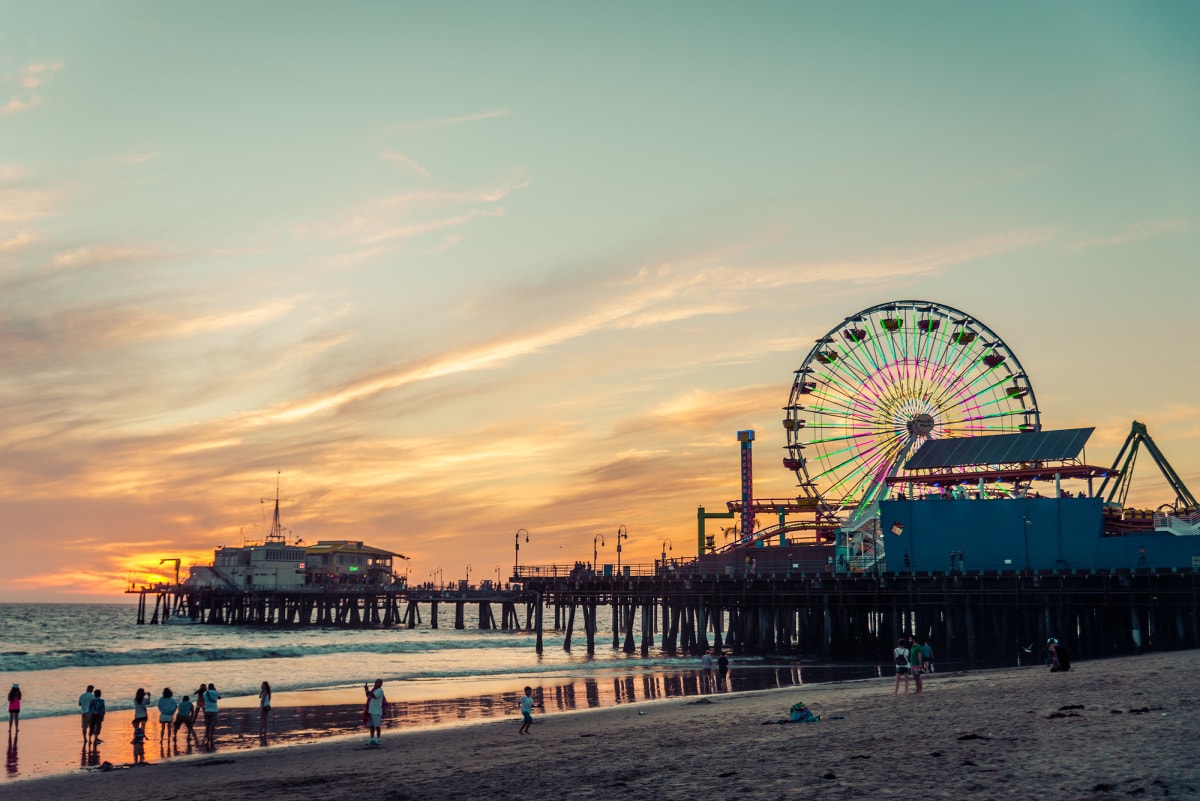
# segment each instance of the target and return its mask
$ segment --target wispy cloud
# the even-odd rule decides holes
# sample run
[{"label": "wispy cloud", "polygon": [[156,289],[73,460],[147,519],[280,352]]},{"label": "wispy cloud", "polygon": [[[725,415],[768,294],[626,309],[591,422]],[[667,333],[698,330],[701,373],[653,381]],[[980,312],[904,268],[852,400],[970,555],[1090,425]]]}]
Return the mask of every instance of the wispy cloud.
[{"label": "wispy cloud", "polygon": [[43,102],[40,97],[36,95],[31,95],[27,97],[16,96],[12,98],[0,108],[0,115],[6,115],[26,111],[39,105]]},{"label": "wispy cloud", "polygon": [[507,116],[512,113],[506,109],[498,109],[478,113],[446,118],[408,122],[395,125],[390,129],[394,132],[400,133],[431,130],[440,128]]},{"label": "wispy cloud", "polygon": [[125,165],[138,165],[147,163],[156,160],[162,156],[162,151],[147,151],[145,152],[135,153],[124,156],[121,160]]},{"label": "wispy cloud", "polygon": [[143,247],[102,245],[103,246],[86,246],[56,254],[53,259],[53,266],[57,268],[70,268],[74,269],[121,261],[140,261],[159,255],[155,250]]},{"label": "wispy cloud", "polygon": [[20,231],[6,239],[0,239],[0,252],[14,252],[24,248],[35,241],[35,237],[25,231]]},{"label": "wispy cloud", "polygon": [[20,67],[20,84],[27,89],[32,89],[51,80],[65,65],[60,62],[40,62]]},{"label": "wispy cloud", "polygon": [[1173,218],[1169,219],[1142,221],[1121,232],[1109,236],[1077,241],[1067,246],[1072,250],[1078,250],[1095,247],[1122,245],[1159,236],[1186,229],[1191,226],[1187,220]]},{"label": "wispy cloud", "polygon": [[390,150],[385,150],[381,155],[382,158],[392,163],[409,169],[422,177],[427,179],[431,177],[430,172],[407,155]]}]

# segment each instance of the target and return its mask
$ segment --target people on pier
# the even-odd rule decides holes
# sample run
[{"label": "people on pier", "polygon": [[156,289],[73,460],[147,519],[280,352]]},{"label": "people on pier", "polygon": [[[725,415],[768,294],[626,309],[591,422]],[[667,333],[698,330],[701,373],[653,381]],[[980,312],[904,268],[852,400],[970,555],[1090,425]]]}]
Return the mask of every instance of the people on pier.
[{"label": "people on pier", "polygon": [[160,716],[160,741],[165,740],[170,730],[178,707],[178,703],[173,697],[173,692],[169,687],[165,687],[157,704],[157,706]]},{"label": "people on pier", "polygon": [[899,687],[902,677],[906,695],[909,691],[909,676],[910,672],[909,655],[909,649],[905,638],[902,637],[898,639],[897,644],[893,651],[896,675],[894,686],[894,695],[898,694]]},{"label": "people on pier", "polygon": [[95,697],[93,685],[88,685],[86,691],[80,695],[78,702],[81,713],[81,728],[84,744],[86,745],[90,737],[91,721],[91,704]]},{"label": "people on pier", "polygon": [[8,701],[9,723],[8,732],[12,734],[15,726],[19,733],[19,721],[21,706],[22,694],[18,683],[13,683],[8,695]]},{"label": "people on pier", "polygon": [[386,699],[382,686],[384,680],[376,678],[373,688],[369,688],[364,682],[364,689],[367,699],[367,707],[366,712],[369,718],[370,734],[368,745],[381,745],[381,730],[384,704]]},{"label": "people on pier", "polygon": [[270,685],[267,681],[263,681],[260,686],[259,699],[260,721],[260,738],[266,738],[268,719],[271,709],[271,689]]}]

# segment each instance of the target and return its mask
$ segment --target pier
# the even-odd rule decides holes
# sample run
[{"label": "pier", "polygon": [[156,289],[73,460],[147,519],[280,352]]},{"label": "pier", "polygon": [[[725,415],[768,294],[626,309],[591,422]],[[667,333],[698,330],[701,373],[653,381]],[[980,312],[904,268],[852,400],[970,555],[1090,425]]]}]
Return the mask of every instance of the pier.
[{"label": "pier", "polygon": [[808,657],[840,661],[872,661],[889,652],[900,636],[928,637],[938,657],[982,664],[1039,658],[1045,640],[1056,636],[1076,657],[1091,658],[1141,652],[1200,647],[1200,572],[1194,569],[1152,569],[929,572],[852,574],[823,571],[817,563],[794,571],[793,564],[758,561],[750,574],[727,564],[719,571],[702,572],[698,567],[627,566],[627,575],[597,575],[568,566],[521,566],[508,589],[378,589],[283,591],[192,590],[177,585],[139,590],[138,622],[160,623],[183,620],[206,625],[393,627],[439,626],[441,607],[453,607],[453,627],[464,628],[466,607],[477,608],[478,628],[534,632],[538,652],[557,639],[569,651],[580,637],[588,654],[600,646],[648,655],[653,651],[692,656],[714,647],[742,654]]}]

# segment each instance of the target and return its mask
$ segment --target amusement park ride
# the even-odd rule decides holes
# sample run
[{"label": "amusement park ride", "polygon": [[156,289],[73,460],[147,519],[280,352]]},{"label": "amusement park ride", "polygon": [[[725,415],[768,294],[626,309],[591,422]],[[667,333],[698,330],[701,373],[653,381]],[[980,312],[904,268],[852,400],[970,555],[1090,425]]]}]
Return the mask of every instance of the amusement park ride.
[{"label": "amusement park ride", "polygon": [[[1084,464],[1078,457],[1093,429],[1043,431],[1035,392],[1015,353],[994,331],[973,316],[939,303],[905,299],[873,306],[843,320],[819,339],[796,371],[782,423],[786,434],[784,468],[795,473],[801,493],[793,499],[753,499],[751,457],[754,431],[737,432],[741,447],[742,499],[726,503],[729,514],[699,512],[699,547],[701,556],[766,545],[808,545],[823,548],[830,563],[851,571],[886,569],[880,504],[931,497],[959,499],[1041,498],[1037,482],[1053,482],[1053,498],[1107,498],[1103,508],[1106,534],[1169,528],[1179,534],[1200,533],[1196,501],[1150,438],[1143,424],[1137,422],[1111,469]],[[1176,493],[1175,503],[1159,508],[1159,519],[1123,509],[1139,444],[1144,444]],[[703,533],[706,517],[741,517],[735,541],[721,547]],[[1088,487],[1074,496],[1062,490],[1063,479],[1085,480]],[[755,515],[777,515],[777,524],[755,531]],[[1093,493],[1093,479],[1103,479],[1099,493]]]}]

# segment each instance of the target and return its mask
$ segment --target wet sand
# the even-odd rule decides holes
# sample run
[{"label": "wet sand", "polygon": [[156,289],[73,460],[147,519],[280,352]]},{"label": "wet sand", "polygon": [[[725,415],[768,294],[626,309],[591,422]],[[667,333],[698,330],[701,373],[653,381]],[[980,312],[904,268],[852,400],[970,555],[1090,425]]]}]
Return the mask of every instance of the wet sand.
[{"label": "wet sand", "polygon": [[[382,748],[367,748],[365,733],[246,750],[224,747],[212,754],[160,761],[151,738],[146,767],[128,767],[131,750],[108,771],[89,769],[46,778],[16,779],[0,784],[0,799],[70,798],[81,801],[146,797],[199,801],[223,799],[396,799],[698,799],[706,797],[873,799],[905,798],[988,799],[1200,798],[1200,692],[1194,676],[1199,654],[1193,651],[1078,663],[1069,674],[1049,674],[1042,666],[927,676],[924,693],[893,696],[891,678],[655,701],[580,712],[536,713],[532,735],[519,736],[516,701],[498,703],[496,718],[453,727],[401,731],[385,728]],[[779,724],[797,699],[823,717],[819,723]],[[29,744],[22,731],[21,762]]]}]

